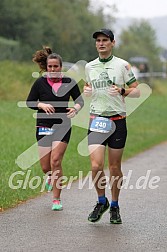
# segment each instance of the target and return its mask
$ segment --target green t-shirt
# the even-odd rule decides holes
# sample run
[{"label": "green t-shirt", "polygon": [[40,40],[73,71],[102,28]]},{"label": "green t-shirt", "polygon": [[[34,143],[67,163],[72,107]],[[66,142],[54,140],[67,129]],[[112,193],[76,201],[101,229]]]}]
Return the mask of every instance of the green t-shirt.
[{"label": "green t-shirt", "polygon": [[112,116],[118,114],[126,114],[126,108],[124,98],[123,96],[119,94],[116,96],[112,96],[108,93],[108,89],[114,84],[121,88],[126,86],[124,85],[129,85],[136,81],[136,79],[131,69],[130,64],[126,61],[120,58],[113,56],[111,56],[107,62],[103,62],[98,58],[86,64],[85,68],[86,80],[92,87],[92,100],[90,106],[90,113],[106,116]]}]

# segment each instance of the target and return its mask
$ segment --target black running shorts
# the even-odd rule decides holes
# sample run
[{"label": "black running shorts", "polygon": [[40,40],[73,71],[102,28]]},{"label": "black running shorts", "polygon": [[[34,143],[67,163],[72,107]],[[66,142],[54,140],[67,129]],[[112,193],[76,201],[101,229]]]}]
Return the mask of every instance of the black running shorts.
[{"label": "black running shorts", "polygon": [[46,147],[50,147],[52,146],[52,142],[57,141],[59,141],[67,143],[69,142],[71,134],[71,127],[67,126],[64,126],[60,125],[62,126],[58,125],[60,126],[55,127],[55,131],[50,135],[39,135],[40,128],[38,127],[37,126],[36,134],[36,138],[38,142],[38,145],[41,146]]},{"label": "black running shorts", "polygon": [[[124,118],[122,119],[112,121],[113,125],[113,129],[111,132],[107,133],[102,133],[91,131],[89,128],[88,133],[88,145],[98,144],[106,146],[107,144],[109,148],[118,149],[124,148],[126,141],[127,135],[126,118]],[[90,119],[90,126],[92,119]]]}]

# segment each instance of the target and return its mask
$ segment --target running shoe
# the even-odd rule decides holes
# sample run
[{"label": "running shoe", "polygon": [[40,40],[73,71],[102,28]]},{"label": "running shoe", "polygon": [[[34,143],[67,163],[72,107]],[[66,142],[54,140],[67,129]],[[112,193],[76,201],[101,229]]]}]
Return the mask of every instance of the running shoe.
[{"label": "running shoe", "polygon": [[53,187],[51,183],[51,176],[48,176],[46,180],[45,187],[48,192],[52,191],[53,189]]},{"label": "running shoe", "polygon": [[107,210],[109,207],[109,203],[107,197],[106,199],[106,203],[105,205],[98,202],[97,202],[96,206],[95,206],[93,211],[92,211],[88,217],[88,220],[91,222],[96,222],[100,220],[102,216]]},{"label": "running shoe", "polygon": [[57,211],[61,211],[63,208],[62,204],[60,199],[54,199],[53,201],[52,210]]},{"label": "running shoe", "polygon": [[110,207],[110,223],[113,224],[122,224],[121,215],[120,217],[119,207]]}]

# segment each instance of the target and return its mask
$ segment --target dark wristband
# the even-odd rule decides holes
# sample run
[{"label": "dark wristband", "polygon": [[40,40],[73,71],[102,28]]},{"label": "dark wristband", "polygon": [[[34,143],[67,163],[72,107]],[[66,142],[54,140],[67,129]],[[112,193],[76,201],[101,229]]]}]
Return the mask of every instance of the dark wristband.
[{"label": "dark wristband", "polygon": [[120,94],[123,95],[125,94],[125,88],[121,88],[121,90]]}]

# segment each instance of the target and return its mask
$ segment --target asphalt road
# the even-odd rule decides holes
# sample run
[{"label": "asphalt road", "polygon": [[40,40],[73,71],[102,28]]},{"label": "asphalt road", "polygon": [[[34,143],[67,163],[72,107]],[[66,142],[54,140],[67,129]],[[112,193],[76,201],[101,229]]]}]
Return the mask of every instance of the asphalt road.
[{"label": "asphalt road", "polygon": [[[67,251],[71,252],[84,252],[89,251],[104,252],[108,251],[121,252],[133,251],[138,252],[146,251],[151,252],[156,251],[167,252],[167,141],[124,162],[122,166],[124,174],[126,177],[124,185],[120,195],[120,206],[123,225],[113,225],[109,223],[109,212],[105,213],[100,221],[94,224],[87,221],[87,216],[95,204],[97,199],[96,194],[94,189],[89,189],[89,179],[85,184],[81,190],[83,180],[79,180],[72,184],[71,189],[64,188],[62,195],[62,199],[64,210],[60,212],[51,211],[51,193],[47,193],[35,199],[26,202],[13,209],[8,210],[0,214],[0,225],[1,229],[0,238],[0,251],[7,252],[35,252],[52,251],[63,252]],[[110,190],[108,186],[105,193],[110,200]]]}]

